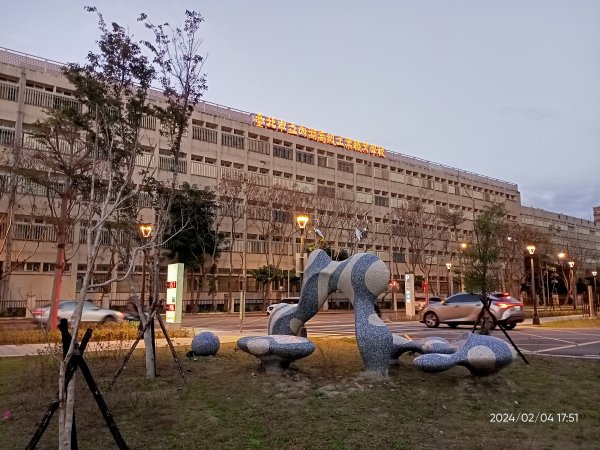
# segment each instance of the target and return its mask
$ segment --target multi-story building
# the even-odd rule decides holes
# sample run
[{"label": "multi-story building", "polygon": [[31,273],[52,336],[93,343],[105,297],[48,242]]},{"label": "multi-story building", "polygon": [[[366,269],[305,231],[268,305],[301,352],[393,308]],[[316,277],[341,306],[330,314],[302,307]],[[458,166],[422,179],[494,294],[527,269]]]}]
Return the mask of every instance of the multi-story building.
[{"label": "multi-story building", "polygon": [[[552,255],[546,255],[550,258],[549,262],[553,262],[565,264],[572,260],[578,277],[590,277],[589,271],[596,268],[600,265],[600,223],[592,221],[543,210],[536,208],[522,206],[520,218],[521,223],[544,232],[550,237]],[[564,259],[562,263],[558,256],[559,252]]]},{"label": "multi-story building", "polygon": [[[336,245],[341,248],[353,248],[376,253],[398,273],[406,269],[390,263],[410,261],[411,249],[392,245],[387,238],[390,209],[407,200],[421,199],[428,212],[461,211],[465,220],[455,235],[463,237],[472,233],[472,221],[475,214],[491,202],[504,202],[509,220],[537,224],[536,209],[521,207],[519,190],[515,184],[402,154],[351,138],[343,137],[261,114],[253,114],[203,101],[194,112],[183,145],[181,158],[176,168],[159,132],[160,125],[154,117],[148,117],[144,124],[148,151],[138,156],[140,166],[154,166],[159,173],[179,172],[179,180],[202,186],[216,187],[222,179],[243,175],[256,185],[300,190],[306,193],[345,200],[362,212],[348,227],[368,227],[370,238],[362,241],[336,238]],[[45,109],[75,101],[69,84],[61,74],[59,63],[0,49],[0,146],[12,144],[19,136],[24,149],[37,143],[28,135],[37,120],[43,119]],[[35,214],[24,205],[16,215],[14,251],[32,255],[10,276],[10,298],[20,300],[31,294],[42,300],[50,297],[56,237],[48,218]],[[299,252],[299,236],[276,239],[261,235],[259,229],[240,223],[232,237],[228,223],[224,223],[223,232],[231,238],[236,238],[234,264],[235,284],[242,269],[242,255],[246,256],[246,267],[250,269],[265,264],[264,254],[271,252],[281,253],[281,269],[294,269],[294,255]],[[85,269],[85,254],[76,244],[84,241],[78,225],[68,237],[71,252],[61,294],[62,298],[74,298],[77,291],[78,272]],[[429,282],[435,291],[448,291],[446,264],[452,252],[440,245],[428,252],[433,269],[429,274]],[[553,217],[547,221],[566,226],[565,232],[580,238],[579,230],[585,228],[589,244],[598,247],[600,229],[592,223],[574,225],[579,219],[543,212]],[[108,294],[113,302],[127,297],[130,288],[115,283]],[[221,258],[219,273],[224,282],[219,285],[223,292],[229,270],[229,258]],[[23,180],[19,188],[21,193],[36,194],[36,188]],[[254,283],[248,278],[249,298],[260,296]],[[95,269],[100,275],[108,266],[100,261]],[[2,199],[0,206],[5,212],[6,199]],[[223,301],[224,292],[218,293],[217,300]]]}]

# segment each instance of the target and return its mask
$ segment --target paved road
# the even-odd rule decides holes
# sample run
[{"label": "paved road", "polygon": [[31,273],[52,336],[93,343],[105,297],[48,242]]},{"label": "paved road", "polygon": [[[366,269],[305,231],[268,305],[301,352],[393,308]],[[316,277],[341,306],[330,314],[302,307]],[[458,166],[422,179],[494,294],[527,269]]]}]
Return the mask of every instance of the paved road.
[{"label": "paved road", "polygon": [[[509,335],[523,353],[569,357],[600,359],[600,328],[556,329],[535,327],[525,324],[519,324],[514,330],[508,331]],[[234,342],[242,335],[266,335],[268,317],[263,313],[250,313],[244,320],[242,333],[240,330],[240,323],[238,315],[222,314],[186,314],[182,326],[192,328],[196,331],[212,331],[219,335],[222,342]],[[345,336],[354,337],[354,312],[321,312],[307,323],[308,337],[333,336],[343,337]],[[471,327],[464,326],[453,329],[443,325],[438,328],[431,329],[417,322],[394,322],[394,313],[384,312],[383,319],[393,333],[414,338],[437,336],[450,340],[462,333],[470,331]],[[22,356],[28,354],[34,355],[45,348],[46,344],[31,344],[27,345],[0,345],[0,358],[6,356]],[[0,325],[12,327],[31,327],[31,321],[3,319]],[[191,338],[178,339],[179,345],[189,345]],[[492,335],[505,339],[504,334],[499,330],[494,330]],[[159,345],[166,344],[159,341]]]},{"label": "paved road", "polygon": [[[511,338],[523,353],[600,359],[600,328],[557,329],[536,327],[526,324],[519,324],[515,329],[507,332]],[[331,313],[321,313],[312,318],[307,325],[309,337],[328,336],[354,336],[354,316],[352,312],[333,312]],[[417,338],[436,336],[451,340],[466,331],[470,331],[473,327],[463,326],[454,329],[442,325],[438,328],[430,329],[423,324],[416,322],[392,322],[393,313],[384,313],[383,318],[387,325],[393,333]],[[184,316],[183,326],[205,331],[212,331],[221,336],[231,336],[240,332],[240,324],[239,317],[232,315],[197,314]],[[268,319],[266,315],[249,315],[244,319],[243,334],[265,334]],[[495,336],[506,339],[502,331],[497,329],[491,333]]]}]

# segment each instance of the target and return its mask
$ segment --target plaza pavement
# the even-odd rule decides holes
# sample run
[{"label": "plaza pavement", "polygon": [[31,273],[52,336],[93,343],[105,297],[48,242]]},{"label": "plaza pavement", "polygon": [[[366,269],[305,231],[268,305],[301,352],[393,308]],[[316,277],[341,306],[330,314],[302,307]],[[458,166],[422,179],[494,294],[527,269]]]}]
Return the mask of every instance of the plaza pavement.
[{"label": "plaza pavement", "polygon": [[[9,357],[35,356],[40,354],[59,353],[62,348],[58,343],[52,346],[46,343],[39,343],[35,344],[0,345],[0,358]],[[87,347],[86,352],[104,351],[111,350],[128,350],[135,341],[110,341],[90,342]],[[262,334],[266,335],[266,329],[262,332],[258,332],[254,330],[245,332],[221,332],[217,333],[221,343],[227,343],[236,342],[240,337],[250,335]],[[540,318],[540,322],[550,322],[559,320],[580,319],[582,315],[572,315],[570,316],[564,316],[546,317]],[[189,347],[193,338],[189,337],[187,338],[173,338],[172,341],[175,347]],[[156,346],[160,348],[167,346],[166,339],[157,339]],[[188,329],[194,333],[201,331],[201,328],[189,327]],[[144,349],[144,343],[142,339],[138,344],[136,348]],[[532,319],[526,319],[523,324],[526,325],[532,325]]]}]

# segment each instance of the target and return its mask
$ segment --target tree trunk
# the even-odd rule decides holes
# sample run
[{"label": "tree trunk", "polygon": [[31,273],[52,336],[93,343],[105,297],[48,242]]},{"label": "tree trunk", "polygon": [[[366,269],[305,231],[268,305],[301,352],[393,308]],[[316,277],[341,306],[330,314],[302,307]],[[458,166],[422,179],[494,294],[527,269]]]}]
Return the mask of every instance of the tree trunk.
[{"label": "tree trunk", "polygon": [[145,354],[146,370],[146,379],[156,379],[155,362],[155,357],[153,344],[152,339],[151,330],[149,326],[144,333]]},{"label": "tree trunk", "polygon": [[229,295],[229,301],[230,301],[229,305],[224,305],[225,312],[229,309],[231,313],[235,313],[235,303],[231,286],[231,281],[233,278],[233,256],[235,237],[235,226],[232,220],[231,235],[231,246],[229,254],[230,258],[229,271],[229,279],[227,285],[227,291]]},{"label": "tree trunk", "polygon": [[12,269],[12,257],[13,239],[16,193],[18,185],[18,178],[16,174],[13,174],[11,180],[7,210],[4,220],[6,224],[5,245],[4,243],[5,256],[3,268],[4,273],[1,282],[1,290],[0,294],[3,301],[9,300],[9,288],[10,276]]},{"label": "tree trunk", "polygon": [[54,275],[51,298],[51,302],[49,319],[47,323],[47,328],[49,331],[57,327],[57,317],[58,305],[60,301],[60,294],[65,262],[66,233],[67,225],[68,204],[71,196],[71,186],[68,187],[61,195],[60,217],[56,226],[57,234],[57,245]]},{"label": "tree trunk", "polygon": [[59,382],[59,398],[63,399],[60,404],[59,425],[59,450],[71,450],[71,444],[73,425],[73,417],[75,397],[75,373],[72,378],[65,392],[64,387],[64,383],[67,363],[63,360],[61,364]]},{"label": "tree trunk", "polygon": [[[153,328],[153,324],[151,323],[144,333],[145,354],[146,366],[146,379],[156,379],[156,370],[155,337],[152,332]],[[152,303],[158,300],[159,274],[159,259],[157,253],[153,252],[151,259],[151,287],[149,291],[151,295],[146,303],[147,305],[147,316],[149,319]]]}]

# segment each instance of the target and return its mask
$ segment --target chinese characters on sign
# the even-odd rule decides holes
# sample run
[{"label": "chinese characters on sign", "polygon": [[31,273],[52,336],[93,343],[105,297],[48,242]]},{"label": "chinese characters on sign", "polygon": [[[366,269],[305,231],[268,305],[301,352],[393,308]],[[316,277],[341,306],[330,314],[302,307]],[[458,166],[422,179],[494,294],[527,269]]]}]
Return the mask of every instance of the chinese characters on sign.
[{"label": "chinese characters on sign", "polygon": [[276,131],[283,132],[291,135],[303,137],[314,141],[336,146],[348,150],[385,158],[385,148],[377,146],[356,140],[342,137],[314,129],[305,127],[264,115],[259,113],[254,115],[254,125],[258,127],[270,129]]},{"label": "chinese characters on sign", "polygon": [[171,323],[181,323],[183,296],[184,265],[180,263],[168,264],[166,299],[165,305],[166,313],[166,322]]}]

